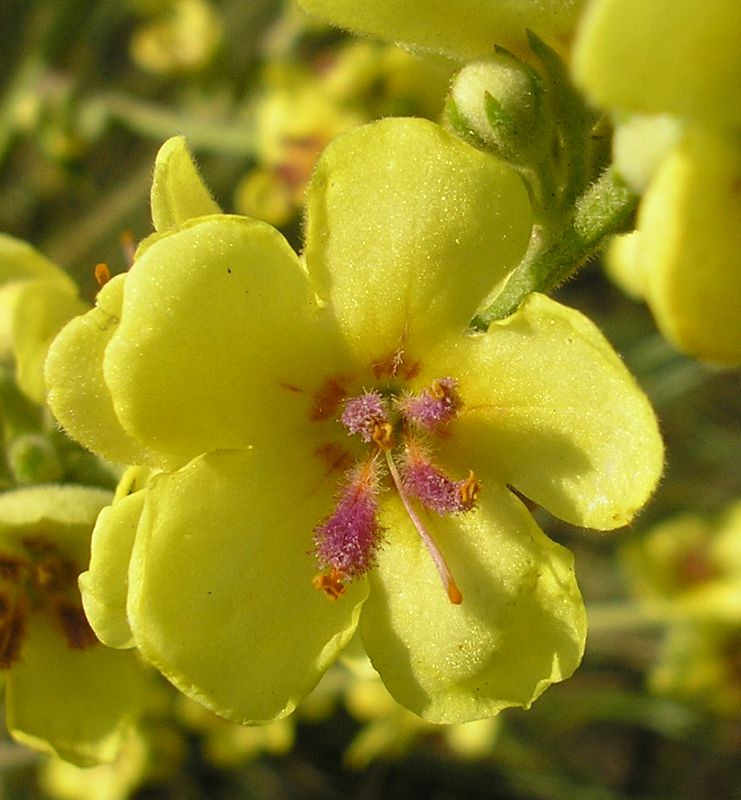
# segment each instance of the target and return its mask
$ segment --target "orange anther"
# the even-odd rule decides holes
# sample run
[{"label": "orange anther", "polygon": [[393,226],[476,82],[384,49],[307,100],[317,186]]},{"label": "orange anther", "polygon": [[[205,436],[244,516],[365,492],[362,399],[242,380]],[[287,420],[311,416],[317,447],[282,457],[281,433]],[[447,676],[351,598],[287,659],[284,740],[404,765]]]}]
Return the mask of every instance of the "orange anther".
[{"label": "orange anther", "polygon": [[477,501],[481,485],[480,483],[476,478],[472,470],[469,470],[469,475],[460,486],[459,489],[461,501],[464,505],[469,506],[473,505]]},{"label": "orange anther", "polygon": [[393,426],[388,422],[381,423],[377,423],[373,428],[372,439],[382,450],[387,451],[392,449],[395,445]]},{"label": "orange anther", "polygon": [[318,589],[324,592],[330,599],[335,600],[342,596],[346,590],[344,582],[344,576],[339,570],[332,568],[328,574],[318,574],[313,580],[313,586]]},{"label": "orange anther", "polygon": [[431,383],[429,391],[432,396],[436,399],[441,400],[449,396],[450,392],[446,387],[440,380],[436,378]]},{"label": "orange anther", "polygon": [[111,277],[109,268],[107,264],[101,262],[97,264],[94,269],[94,274],[96,281],[101,288],[109,281]]},{"label": "orange anther", "polygon": [[120,235],[120,243],[127,266],[130,267],[133,265],[136,247],[135,237],[131,230],[124,230]]}]

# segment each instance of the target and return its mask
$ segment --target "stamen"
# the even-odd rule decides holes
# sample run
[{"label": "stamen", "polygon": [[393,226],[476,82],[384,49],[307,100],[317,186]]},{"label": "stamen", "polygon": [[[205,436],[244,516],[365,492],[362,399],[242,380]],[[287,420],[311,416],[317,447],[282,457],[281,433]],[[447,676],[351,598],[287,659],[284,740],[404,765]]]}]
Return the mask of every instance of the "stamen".
[{"label": "stamen", "polygon": [[379,429],[383,429],[387,424],[390,433],[391,427],[389,421],[388,409],[386,403],[378,392],[368,392],[359,396],[349,399],[345,404],[341,417],[341,421],[350,434],[359,434],[362,440],[367,443],[374,441]]},{"label": "stamen", "polygon": [[94,277],[99,287],[101,288],[111,279],[110,270],[107,264],[101,262],[95,265],[94,270]]},{"label": "stamen", "polygon": [[395,445],[395,439],[393,426],[388,422],[375,425],[372,436],[372,441],[385,451],[391,450]]},{"label": "stamen", "polygon": [[400,411],[408,421],[426,430],[438,432],[456,417],[462,405],[460,397],[457,391],[457,381],[450,377],[434,379],[430,386],[417,394],[408,394],[400,398],[397,402]]},{"label": "stamen", "polygon": [[421,537],[431,556],[446,590],[450,602],[458,606],[462,601],[463,597],[453,577],[449,567],[443,555],[431,535],[427,530],[411,504],[407,496],[402,479],[394,462],[390,451],[385,451],[386,460],[390,474],[407,513]]},{"label": "stamen", "polygon": [[135,258],[136,243],[134,235],[132,231],[127,229],[120,234],[120,245],[122,249],[127,267],[129,268],[133,265]]},{"label": "stamen", "polygon": [[341,492],[334,512],[314,529],[315,554],[321,566],[330,568],[329,576],[320,576],[314,584],[331,595],[342,585],[345,578],[351,579],[363,575],[374,566],[376,551],[381,541],[382,530],[377,519],[378,474],[375,458],[371,458],[368,462],[350,472],[347,484]]},{"label": "stamen", "polygon": [[344,581],[345,577],[339,570],[332,568],[325,574],[318,574],[313,580],[314,587],[326,593],[331,599],[336,600],[345,593],[346,589]]},{"label": "stamen", "polygon": [[471,470],[465,480],[454,481],[428,459],[420,445],[408,439],[405,460],[402,469],[404,486],[408,493],[417,499],[426,507],[439,514],[463,513],[472,510],[475,506],[481,486]]}]

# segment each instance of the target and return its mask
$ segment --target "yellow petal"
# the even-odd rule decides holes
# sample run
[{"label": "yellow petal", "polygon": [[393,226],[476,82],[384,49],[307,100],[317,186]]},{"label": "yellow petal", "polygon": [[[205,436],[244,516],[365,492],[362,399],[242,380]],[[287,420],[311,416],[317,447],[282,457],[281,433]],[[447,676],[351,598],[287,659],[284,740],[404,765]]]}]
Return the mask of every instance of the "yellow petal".
[{"label": "yellow petal", "polygon": [[82,650],[71,649],[57,630],[53,628],[44,615],[36,614],[31,617],[23,646],[22,658],[9,672],[6,685],[6,720],[8,729],[16,739],[35,748],[53,752],[74,763],[85,766],[114,759],[127,729],[141,709],[146,693],[146,677],[134,654],[111,650],[99,644]]},{"label": "yellow petal", "polygon": [[444,451],[457,454],[458,464],[474,470],[487,486],[487,481],[509,484],[560,518],[582,526],[609,529],[626,524],[653,492],[663,468],[663,447],[654,412],[642,391],[598,329],[583,315],[541,295],[532,294],[514,315],[492,325],[487,335],[463,337],[430,354],[424,369],[458,378],[464,410],[454,423]]},{"label": "yellow petal", "polygon": [[72,292],[54,281],[27,281],[19,291],[14,311],[13,328],[13,338],[17,371],[17,382],[23,392],[40,404],[45,401],[46,389],[44,377],[44,362],[53,339],[67,321],[87,311],[89,306],[78,298],[76,289]]},{"label": "yellow petal", "polygon": [[320,314],[297,256],[276,229],[257,220],[219,215],[197,220],[151,242],[141,254],[127,276],[121,319],[104,354],[104,373],[121,426],[149,448],[164,454],[165,463],[171,468],[212,449],[245,447],[263,441],[274,447],[306,427],[310,403],[308,397],[328,374],[336,373],[341,344],[329,331],[325,314]]},{"label": "yellow petal", "polygon": [[665,161],[648,190],[640,209],[638,224],[641,235],[639,255],[641,268],[647,279],[647,299],[665,336],[684,352],[708,360],[731,365],[741,363],[741,266],[741,150],[738,139],[699,126],[690,132]]},{"label": "yellow petal", "polygon": [[576,22],[583,0],[542,0],[536,3],[519,0],[457,0],[453,2],[446,0],[372,0],[299,0],[305,8],[332,23],[357,33],[367,34],[388,40],[439,52],[462,60],[490,54],[496,44],[512,49],[523,49],[526,45],[526,28],[534,30],[543,38],[566,37]]},{"label": "yellow petal", "polygon": [[329,304],[358,359],[365,363],[388,356],[402,345],[423,352],[432,340],[463,331],[483,298],[504,275],[517,264],[527,244],[531,227],[531,215],[525,189],[515,173],[494,159],[466,145],[433,123],[419,119],[387,119],[355,130],[336,139],[322,154],[309,191],[306,259],[309,270]]},{"label": "yellow petal", "polygon": [[662,112],[736,126],[741,122],[741,104],[738,100],[738,88],[741,84],[741,4],[727,0],[707,0],[700,5],[694,0],[594,0],[588,6],[579,30],[574,49],[573,64],[575,78],[599,104],[620,109],[648,113]]},{"label": "yellow petal", "polygon": [[184,137],[176,136],[166,141],[159,150],[156,158],[151,193],[151,208],[154,227],[159,232],[195,217],[221,212],[219,206],[213,199],[200,175],[189,151]]},{"label": "yellow petal", "polygon": [[111,395],[103,374],[103,355],[119,325],[124,284],[127,276],[122,274],[108,282],[98,294],[95,308],[83,316],[73,319],[63,328],[50,347],[45,366],[45,379],[48,391],[47,401],[56,418],[70,436],[98,454],[112,461],[125,464],[156,463],[156,457],[124,430],[114,410]]},{"label": "yellow petal", "polygon": [[79,584],[86,616],[97,637],[107,646],[117,648],[127,648],[135,646],[126,611],[128,591],[128,570],[137,528],[144,504],[145,491],[138,491],[101,510],[92,535],[90,563],[88,570],[80,575]]},{"label": "yellow petal", "polygon": [[382,523],[387,527],[386,544],[379,552],[377,569],[370,574],[371,594],[361,614],[361,630],[364,646],[388,689],[401,704],[434,723],[457,723],[490,716],[508,706],[528,706],[552,683],[568,678],[578,664],[583,651],[586,631],[584,607],[574,578],[572,554],[542,534],[522,504],[503,488],[490,487],[477,511],[451,518],[430,517],[429,526],[446,557],[464,598],[459,606],[450,603],[428,553],[398,501],[385,502]]},{"label": "yellow petal", "polygon": [[264,722],[290,713],[331,664],[352,635],[368,586],[356,581],[339,600],[331,600],[311,584],[317,568],[312,553],[312,529],[331,508],[333,489],[312,466],[311,457],[300,445],[261,455],[256,451],[219,451],[197,458],[176,473],[155,477],[150,485],[136,541],[130,575],[129,619],[140,651],[182,691],[224,717],[244,724]]}]

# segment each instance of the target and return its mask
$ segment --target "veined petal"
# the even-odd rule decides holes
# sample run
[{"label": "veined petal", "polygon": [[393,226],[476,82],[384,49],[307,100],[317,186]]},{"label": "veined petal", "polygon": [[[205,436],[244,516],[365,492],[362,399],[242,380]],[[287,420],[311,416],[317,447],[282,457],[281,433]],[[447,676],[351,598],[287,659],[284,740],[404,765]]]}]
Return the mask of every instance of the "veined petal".
[{"label": "veined petal", "polygon": [[101,511],[92,534],[90,564],[88,570],[80,575],[79,583],[85,614],[96,635],[105,645],[115,648],[127,648],[135,646],[126,611],[128,591],[128,571],[137,528],[144,504],[145,491],[138,491],[121,499]]},{"label": "veined petal", "polygon": [[496,44],[512,49],[521,49],[526,46],[526,28],[532,29],[544,38],[568,36],[577,19],[583,0],[547,0],[535,3],[522,0],[429,0],[372,0],[299,0],[306,9],[339,26],[357,33],[366,34],[411,46],[443,53],[459,59],[470,59],[491,54]]},{"label": "veined petal", "polygon": [[199,218],[148,245],[128,274],[120,323],[106,350],[103,365],[106,384],[111,388],[116,414],[124,428],[153,449],[165,454],[168,468],[178,467],[196,455],[218,448],[239,448],[267,441],[275,448],[280,438],[290,438],[306,426],[308,410],[307,392],[315,389],[326,375],[335,372],[341,345],[318,310],[298,258],[280,234],[266,223],[241,217],[217,216]]},{"label": "veined petal", "polygon": [[663,467],[663,447],[654,412],[642,391],[598,329],[583,315],[541,295],[532,294],[514,315],[492,325],[487,334],[446,343],[426,359],[426,369],[456,376],[464,406],[445,445],[445,455],[455,453],[461,465],[473,469],[485,487],[492,483],[507,483],[564,520],[581,526],[610,529],[626,524],[649,497],[658,482]]},{"label": "veined petal", "polygon": [[14,738],[35,748],[55,753],[67,760],[82,766],[114,760],[126,729],[140,711],[146,692],[146,674],[133,653],[125,653],[97,645],[80,650],[71,649],[64,639],[43,614],[34,614],[30,620],[24,641],[22,657],[6,676],[6,703],[7,725]]},{"label": "veined petal", "polygon": [[573,64],[575,79],[600,104],[624,110],[652,113],[665,112],[711,122],[734,125],[741,123],[741,105],[738,101],[738,88],[741,83],[741,4],[724,0],[707,0],[700,8],[695,0],[594,0],[589,5],[579,29],[574,49]]},{"label": "veined petal", "polygon": [[682,351],[708,360],[730,365],[741,364],[741,267],[738,262],[741,249],[741,151],[737,137],[722,134],[704,126],[695,126],[665,160],[647,191],[639,212],[639,267],[646,278],[646,296],[662,332]]},{"label": "veined petal", "polygon": [[517,174],[494,159],[466,145],[433,123],[419,119],[386,119],[339,136],[322,154],[309,190],[306,264],[357,356],[364,362],[389,355],[403,345],[417,344],[422,353],[430,341],[464,330],[482,299],[505,274],[517,264],[527,244],[532,225],[527,195]]},{"label": "veined petal", "polygon": [[278,452],[218,451],[199,457],[175,473],[155,477],[150,484],[134,549],[130,577],[129,619],[141,652],[183,692],[225,717],[241,723],[263,722],[287,715],[314,685],[351,637],[367,590],[366,581],[354,581],[343,596],[334,602],[311,584],[317,566],[312,556],[312,528],[331,506],[333,487],[323,480],[302,447],[298,446]]},{"label": "veined petal", "polygon": [[50,347],[45,364],[45,379],[48,392],[47,401],[56,418],[70,436],[98,454],[115,462],[132,464],[157,463],[158,458],[124,430],[114,410],[111,395],[103,374],[103,355],[119,325],[124,284],[128,276],[122,275],[112,279],[101,289],[96,300],[96,307],[84,315],[71,320],[58,335]]},{"label": "veined petal", "polygon": [[156,230],[161,231],[178,225],[192,218],[219,213],[221,209],[211,196],[196,167],[183,136],[177,136],[171,138],[164,143],[157,154],[150,196],[153,223]]},{"label": "veined petal", "polygon": [[434,723],[457,723],[490,716],[508,706],[528,706],[552,683],[568,678],[580,661],[585,641],[586,625],[584,607],[574,578],[572,554],[544,536],[520,502],[504,488],[490,487],[476,511],[455,517],[431,519],[430,525],[464,597],[460,605],[450,604],[428,552],[396,499],[390,498],[380,520],[387,528],[387,544],[378,554],[378,567],[370,573],[371,594],[362,611],[360,629],[365,649],[390,692],[401,704]]}]

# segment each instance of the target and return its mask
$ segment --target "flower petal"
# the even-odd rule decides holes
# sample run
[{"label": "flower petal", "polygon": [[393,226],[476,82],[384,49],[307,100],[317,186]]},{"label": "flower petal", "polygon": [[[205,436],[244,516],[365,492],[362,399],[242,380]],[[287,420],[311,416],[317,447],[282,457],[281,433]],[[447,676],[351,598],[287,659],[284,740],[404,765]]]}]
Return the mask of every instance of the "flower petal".
[{"label": "flower petal", "polygon": [[360,629],[365,649],[390,692],[401,704],[434,723],[457,723],[490,716],[508,706],[529,706],[550,684],[567,678],[579,664],[585,643],[585,610],[575,581],[571,553],[548,539],[535,524],[523,505],[506,490],[490,487],[477,511],[455,517],[433,519],[430,525],[464,596],[461,605],[450,604],[430,556],[397,500],[388,501],[381,522],[388,527],[387,544],[379,553],[377,569],[371,573],[371,594],[362,611]]},{"label": "flower petal", "polygon": [[158,232],[178,225],[192,218],[221,212],[220,208],[211,196],[196,167],[183,136],[169,138],[161,147],[156,157],[151,192],[151,208],[154,227]]},{"label": "flower petal", "polygon": [[133,653],[122,653],[97,644],[83,650],[71,649],[59,633],[42,614],[35,614],[30,620],[23,644],[22,659],[8,672],[6,686],[7,727],[15,738],[34,747],[56,753],[79,766],[114,760],[127,727],[139,712],[145,697],[146,675]]},{"label": "flower petal", "polygon": [[132,559],[130,582],[129,617],[140,651],[182,691],[228,719],[243,723],[259,723],[287,715],[314,685],[351,637],[367,590],[366,582],[354,582],[340,599],[333,601],[311,585],[317,567],[311,554],[312,528],[331,507],[332,487],[324,485],[300,446],[264,457],[253,451],[219,451],[197,458],[176,473],[155,477],[149,486]]},{"label": "flower petal", "polygon": [[609,529],[626,524],[652,493],[663,470],[663,447],[654,412],[635,381],[598,329],[583,315],[541,295],[532,294],[514,315],[492,325],[486,335],[462,338],[430,354],[425,367],[458,378],[464,410],[454,423],[445,446],[446,455],[455,453],[461,467],[471,468],[482,480],[485,492],[489,483],[509,484],[564,520],[582,526]]},{"label": "flower petal", "polygon": [[738,88],[741,82],[741,5],[723,0],[704,2],[700,10],[694,0],[593,0],[583,18],[575,44],[573,61],[575,78],[599,103],[624,110],[643,112],[665,112],[733,125],[741,124],[741,105],[738,101]]},{"label": "flower petal", "polygon": [[387,119],[357,129],[336,139],[323,153],[309,190],[306,264],[358,357],[366,361],[390,355],[403,344],[415,344],[422,353],[430,338],[464,330],[486,293],[520,260],[530,235],[531,217],[527,196],[519,177],[507,167],[458,140],[438,126],[422,119]]},{"label": "flower petal", "polygon": [[665,160],[645,195],[639,214],[639,267],[647,279],[646,295],[659,327],[667,338],[683,351],[701,358],[729,365],[741,364],[741,267],[738,260],[741,249],[741,150],[736,136],[725,136],[701,125],[689,131],[686,137]]},{"label": "flower petal", "polygon": [[0,232],[0,286],[19,281],[42,279],[56,284],[59,288],[68,290],[69,294],[77,294],[77,287],[73,280],[60,268],[26,242],[6,234]]},{"label": "flower petal", "polygon": [[462,59],[470,59],[491,54],[495,44],[514,49],[521,49],[526,46],[525,28],[533,29],[542,37],[563,37],[569,34],[576,21],[583,0],[542,0],[536,3],[517,0],[506,2],[487,0],[457,0],[453,4],[447,0],[374,0],[299,0],[306,9],[339,26],[352,31],[434,51]]},{"label": "flower petal", "polygon": [[38,485],[0,493],[0,537],[3,549],[18,547],[32,532],[34,536],[46,538],[57,546],[75,563],[86,564],[89,557],[89,535],[99,512],[111,499],[111,493],[105,490],[74,485]]},{"label": "flower petal", "polygon": [[156,457],[122,428],[114,410],[111,395],[103,375],[103,353],[119,326],[125,274],[114,278],[103,287],[97,296],[96,307],[84,315],[71,320],[58,335],[50,347],[45,364],[45,379],[48,390],[47,401],[56,418],[70,436],[98,454],[118,463],[138,464],[157,462]]},{"label": "flower petal", "polygon": [[341,346],[321,320],[298,258],[275,228],[256,220],[221,215],[201,218],[147,245],[128,274],[120,323],[104,354],[104,375],[114,400],[115,411],[124,428],[152,449],[162,453],[168,468],[178,467],[196,455],[218,448],[240,448],[268,440],[274,448],[279,437],[292,438],[297,427],[305,427],[308,412],[307,387],[315,388],[331,370]]},{"label": "flower petal", "polygon": [[137,528],[144,504],[145,491],[138,491],[103,509],[98,517],[91,540],[90,568],[79,576],[79,584],[86,616],[97,637],[108,647],[126,648],[135,646],[126,611],[128,588],[128,571]]},{"label": "flower petal", "polygon": [[19,387],[30,397],[40,404],[45,400],[44,362],[52,340],[67,321],[87,311],[90,306],[78,298],[76,290],[73,292],[53,281],[36,280],[27,282],[19,289],[13,315],[13,339]]}]

